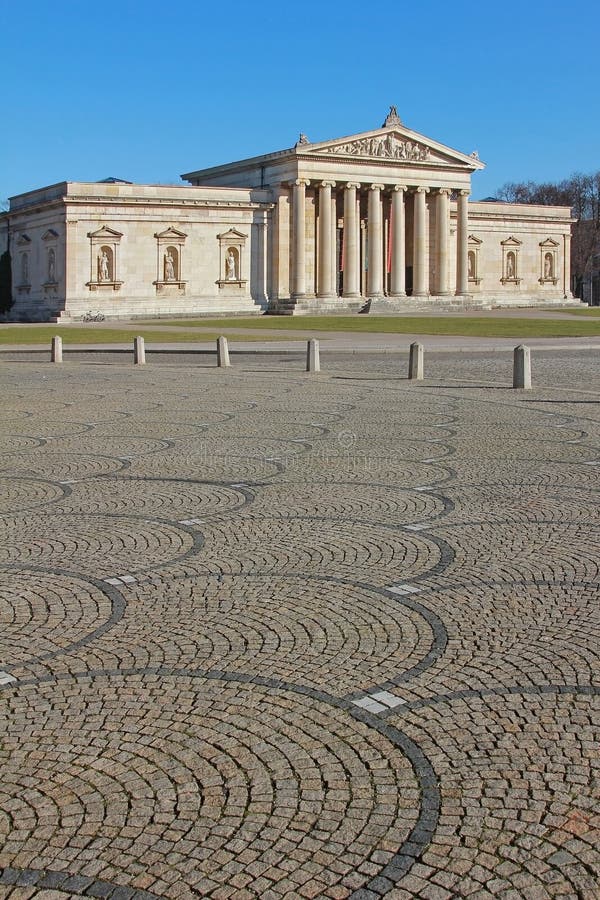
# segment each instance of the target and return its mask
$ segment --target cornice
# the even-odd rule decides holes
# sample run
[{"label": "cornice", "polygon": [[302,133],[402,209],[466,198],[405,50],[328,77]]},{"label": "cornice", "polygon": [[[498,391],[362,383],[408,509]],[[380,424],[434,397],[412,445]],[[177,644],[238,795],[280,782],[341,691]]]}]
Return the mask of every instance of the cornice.
[{"label": "cornice", "polygon": [[182,207],[195,208],[225,208],[248,209],[268,209],[273,208],[274,204],[268,201],[235,201],[171,198],[116,197],[112,197],[85,195],[71,195],[65,199],[65,203],[79,206],[84,205],[99,205],[111,207],[128,206],[139,207],[178,208]]}]

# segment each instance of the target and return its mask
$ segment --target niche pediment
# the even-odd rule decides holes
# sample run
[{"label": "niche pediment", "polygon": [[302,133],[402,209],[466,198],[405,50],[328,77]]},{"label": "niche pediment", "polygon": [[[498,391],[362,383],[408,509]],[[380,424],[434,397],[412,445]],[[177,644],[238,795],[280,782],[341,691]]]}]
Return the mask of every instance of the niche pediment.
[{"label": "niche pediment", "polygon": [[47,241],[53,241],[58,239],[59,235],[57,231],[51,228],[42,235],[42,240]]},{"label": "niche pediment", "polygon": [[31,243],[31,238],[25,233],[21,233],[18,238],[16,242],[17,246],[28,247]]},{"label": "niche pediment", "polygon": [[171,226],[170,227],[161,232],[155,233],[155,238],[159,240],[166,241],[170,240],[179,241],[185,240],[188,235]]},{"label": "niche pediment", "polygon": [[231,227],[227,232],[217,235],[217,238],[221,241],[245,241],[249,237],[245,234]]},{"label": "niche pediment", "polygon": [[514,236],[510,236],[510,237],[502,241],[501,240],[501,245],[505,247],[518,247],[522,245],[522,241],[518,240]]},{"label": "niche pediment", "polygon": [[116,240],[121,238],[123,234],[105,225],[96,231],[88,233],[88,238],[99,239]]},{"label": "niche pediment", "polygon": [[558,246],[559,248],[559,243],[551,238],[547,238],[538,245],[542,248],[556,249]]}]

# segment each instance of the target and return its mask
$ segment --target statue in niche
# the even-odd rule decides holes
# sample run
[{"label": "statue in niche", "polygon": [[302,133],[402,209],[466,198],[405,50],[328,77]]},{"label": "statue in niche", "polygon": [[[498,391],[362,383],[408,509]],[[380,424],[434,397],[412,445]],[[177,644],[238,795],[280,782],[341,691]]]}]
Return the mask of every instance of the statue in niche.
[{"label": "statue in niche", "polygon": [[98,257],[99,275],[99,281],[110,281],[110,272],[109,259],[108,255],[104,249]]},{"label": "statue in niche", "polygon": [[226,280],[231,281],[236,281],[236,262],[235,255],[232,249],[230,249],[227,256],[226,261]]},{"label": "statue in niche", "polygon": [[28,284],[29,273],[28,268],[28,257],[27,253],[23,253],[21,257],[21,283],[24,285]]},{"label": "statue in niche", "polygon": [[52,249],[50,249],[48,255],[48,283],[54,284],[56,280],[55,275],[55,251]]},{"label": "statue in niche", "polygon": [[171,281],[175,280],[175,272],[174,259],[169,249],[164,256],[164,273],[165,281]]},{"label": "statue in niche", "polygon": [[549,280],[553,278],[553,261],[551,253],[546,253],[544,260],[544,278]]},{"label": "statue in niche", "polygon": [[512,252],[507,255],[507,278],[512,279],[515,277],[515,264],[514,255]]},{"label": "statue in niche", "polygon": [[471,251],[468,254],[468,276],[470,279],[474,278],[474,255]]}]

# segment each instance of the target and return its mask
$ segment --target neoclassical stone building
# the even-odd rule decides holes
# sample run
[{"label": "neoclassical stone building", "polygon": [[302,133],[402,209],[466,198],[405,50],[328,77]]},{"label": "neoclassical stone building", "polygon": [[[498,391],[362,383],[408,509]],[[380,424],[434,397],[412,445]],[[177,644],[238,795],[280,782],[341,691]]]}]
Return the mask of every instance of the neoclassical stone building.
[{"label": "neoclassical stone building", "polygon": [[381,128],[353,136],[312,144],[303,134],[293,148],[183,175],[189,186],[136,185],[112,179],[97,183],[65,182],[11,198],[9,211],[0,220],[0,251],[10,247],[13,276],[12,319],[76,319],[92,308],[110,317],[231,313],[347,311],[391,312],[434,305],[480,307],[561,304],[571,301],[569,264],[571,215],[568,208],[509,204],[495,201],[469,202],[472,175],[484,166],[475,153],[468,156],[405,128],[393,107]]}]

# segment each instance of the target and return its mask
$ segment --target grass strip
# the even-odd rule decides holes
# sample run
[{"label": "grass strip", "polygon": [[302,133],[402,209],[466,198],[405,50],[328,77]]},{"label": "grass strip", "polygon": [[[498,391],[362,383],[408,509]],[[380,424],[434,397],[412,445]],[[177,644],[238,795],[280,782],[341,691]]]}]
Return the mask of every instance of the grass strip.
[{"label": "grass strip", "polygon": [[482,316],[463,317],[453,316],[369,316],[365,315],[337,316],[269,316],[245,318],[178,320],[169,321],[169,325],[183,328],[217,328],[245,329],[287,332],[300,331],[304,333],[334,332],[343,333],[421,334],[493,338],[550,338],[600,336],[600,318],[551,319],[547,318],[489,318]]}]

